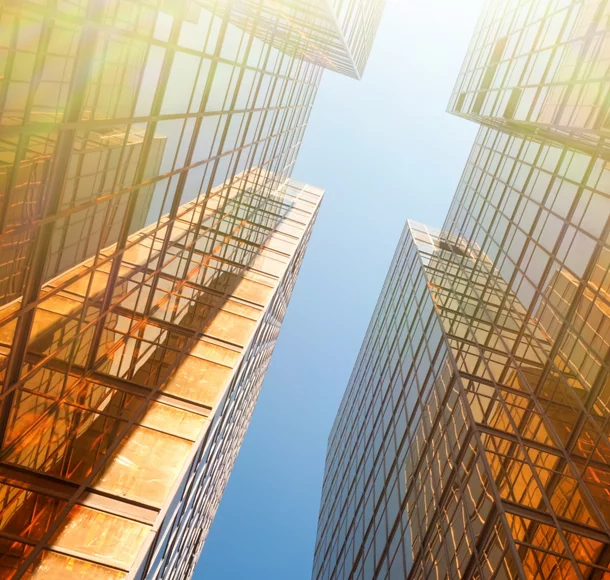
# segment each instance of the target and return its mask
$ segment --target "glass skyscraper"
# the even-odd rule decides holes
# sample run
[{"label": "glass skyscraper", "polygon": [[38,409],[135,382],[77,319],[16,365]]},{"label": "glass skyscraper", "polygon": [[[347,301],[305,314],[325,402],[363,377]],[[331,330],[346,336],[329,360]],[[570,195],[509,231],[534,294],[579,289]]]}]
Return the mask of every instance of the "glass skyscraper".
[{"label": "glass skyscraper", "polygon": [[402,236],[330,436],[313,571],[314,579],[401,580],[405,578],[610,579],[610,181],[605,140],[603,83],[595,84],[606,62],[607,6],[602,2],[497,2],[486,5],[450,104],[450,110],[482,124],[445,223],[440,230],[409,221]]},{"label": "glass skyscraper", "polygon": [[569,144],[580,142],[582,147],[608,149],[607,139],[610,128],[610,94],[606,79],[610,63],[610,32],[607,25],[610,14],[610,6],[603,0],[488,0],[482,13],[449,104],[450,112],[510,131],[525,131],[560,139]]},{"label": "glass skyscraper", "polygon": [[0,579],[52,579],[189,578],[198,558],[248,424],[322,199],[322,191],[290,178],[324,67],[360,77],[384,6],[382,0],[328,2],[168,0],[47,0],[40,2],[4,2],[0,8],[0,404]]},{"label": "glass skyscraper", "polygon": [[[236,25],[254,34],[262,40],[293,56],[312,61],[326,68],[358,79],[362,77],[386,0],[294,0],[290,1],[264,0],[256,2],[252,0],[220,0],[221,4],[231,4],[230,20]],[[204,4],[219,5],[219,0],[204,0]]]}]

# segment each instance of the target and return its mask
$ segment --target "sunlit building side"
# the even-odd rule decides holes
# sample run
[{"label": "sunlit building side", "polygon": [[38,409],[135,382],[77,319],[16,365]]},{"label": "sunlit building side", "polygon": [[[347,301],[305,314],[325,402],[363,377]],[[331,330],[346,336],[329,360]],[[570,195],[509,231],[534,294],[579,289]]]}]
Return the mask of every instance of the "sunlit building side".
[{"label": "sunlit building side", "polygon": [[488,1],[483,12],[449,105],[449,111],[482,124],[442,230],[410,222],[402,236],[329,438],[313,573],[315,580],[329,579],[478,578],[610,578],[610,176],[606,138],[608,45],[608,7],[605,2]]},{"label": "sunlit building side", "polygon": [[575,355],[574,337],[558,329],[558,309],[565,314],[566,304],[599,324],[585,336],[599,346],[608,343],[608,310],[606,296],[592,289],[580,299],[570,269],[555,271],[549,284],[541,289],[549,299],[534,318],[487,256],[477,245],[411,221],[401,239],[330,438],[313,578],[399,579],[404,578],[598,578],[610,573],[609,499],[610,455],[607,403],[608,370]]},{"label": "sunlit building side", "polygon": [[[269,42],[296,57],[314,62],[327,69],[359,79],[363,74],[385,5],[386,0],[297,0],[289,2],[278,0],[265,0],[257,2],[253,0],[220,0],[231,5],[231,21],[238,26],[252,32],[265,42]],[[204,4],[218,4],[218,0],[205,0]]]},{"label": "sunlit building side", "polygon": [[[12,393],[3,446],[2,491],[2,577],[59,578],[67,574],[97,578],[150,577],[186,578],[192,572],[248,424],[316,216],[322,191],[291,180],[270,195],[257,184],[268,177],[255,170],[211,192],[204,200],[181,205],[174,221],[163,220],[173,233],[166,247],[152,236],[153,225],[130,236],[122,261],[122,278],[113,288],[114,307],[108,311],[101,328],[96,365],[90,363],[98,304],[108,286],[112,247],[44,285],[18,388]],[[4,353],[10,348],[6,326],[0,340]],[[96,259],[106,264],[94,270]]]},{"label": "sunlit building side", "polygon": [[448,111],[476,121],[511,131],[562,139],[566,143],[578,144],[589,152],[600,146],[607,154],[610,125],[610,97],[607,79],[610,62],[610,33],[607,26],[610,8],[604,0],[576,0],[565,2],[542,0],[488,0],[485,5],[450,100]]},{"label": "sunlit building side", "polygon": [[360,77],[381,15],[382,1],[319,3],[319,20],[308,3],[175,0],[79,0],[71,2],[5,2],[0,8],[0,462],[0,578],[187,578],[192,574],[248,424],[321,200],[322,190],[292,180],[291,176],[324,67]]}]

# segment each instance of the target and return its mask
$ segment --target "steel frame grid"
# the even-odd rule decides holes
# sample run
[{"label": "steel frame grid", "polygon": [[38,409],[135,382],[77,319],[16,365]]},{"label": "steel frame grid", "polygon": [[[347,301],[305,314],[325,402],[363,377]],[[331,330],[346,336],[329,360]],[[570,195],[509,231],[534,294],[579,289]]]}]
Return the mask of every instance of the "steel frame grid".
[{"label": "steel frame grid", "polygon": [[[80,505],[91,505],[98,509],[101,507],[105,511],[116,509],[116,505],[105,503],[107,504],[100,503],[99,499],[98,499],[92,503],[88,504],[83,503],[82,499],[83,491],[85,489],[89,490],[87,492],[89,495],[97,493],[94,485],[95,481],[93,478],[95,476],[95,472],[92,472],[85,482],[82,483],[80,488],[73,495],[70,503],[73,503],[75,501],[79,502]],[[167,384],[167,380],[160,376],[152,385],[156,384],[158,386],[151,390],[150,387],[144,389],[147,399],[150,399],[151,397],[156,398],[155,393],[161,389],[166,389]],[[266,225],[261,238],[261,243],[265,243],[269,236],[269,234],[277,235],[275,228],[270,228]],[[126,514],[132,518],[136,516],[132,512],[132,508],[126,509],[129,505],[129,501],[125,498],[122,499],[127,502],[122,507],[119,513]],[[62,517],[58,516],[55,521],[53,528],[49,529],[45,537],[50,538],[54,528],[56,528],[62,521]],[[227,466],[222,463],[217,464],[212,464],[211,469],[221,469],[225,470],[225,476],[228,477]],[[303,239],[295,238],[293,243],[300,243],[300,256],[304,250]],[[166,515],[163,510],[159,513],[157,513],[156,521],[160,521],[162,522]],[[236,301],[231,295],[231,288],[229,288],[224,290],[224,296],[230,297],[232,301]],[[178,329],[179,334],[186,335],[192,334],[177,327],[170,325],[174,330]],[[214,416],[214,413],[217,412],[217,405],[212,405],[207,408],[214,411],[210,415],[210,417]],[[127,429],[129,425],[133,424],[135,420],[137,420],[138,415],[135,415],[130,419],[128,424],[125,429]],[[204,327],[204,331],[200,331],[196,333],[192,338],[198,338],[202,336],[205,331],[205,325]],[[192,348],[186,343],[182,349],[183,352],[189,352]],[[247,265],[251,259],[247,255],[242,258]],[[106,385],[109,382],[104,378],[108,375],[101,374],[102,380]],[[37,549],[41,549],[44,544],[44,540],[37,544]],[[258,196],[262,202],[268,205],[264,196]],[[269,225],[269,215],[266,211],[265,219],[267,224]],[[243,209],[248,207],[248,205],[241,204],[236,207]],[[123,440],[119,433],[116,442],[117,444]],[[234,232],[236,228],[233,228],[232,233],[228,234],[232,237],[236,237]],[[237,271],[243,270],[243,266],[237,263],[238,269]],[[108,459],[108,453],[112,450],[112,446],[106,453],[105,459]],[[310,220],[307,222],[309,225],[309,232],[313,223]],[[56,544],[53,544],[54,552],[56,552],[58,548]],[[35,553],[32,553],[29,558],[31,561],[34,557]],[[223,341],[221,341],[225,349],[228,344]],[[202,255],[206,257],[206,258],[210,256],[209,252]],[[221,244],[216,246],[220,249],[225,247]],[[7,540],[9,539],[4,533],[0,533]],[[79,376],[82,376],[82,371],[75,373]],[[248,239],[246,239],[247,243],[249,244],[253,243]],[[242,224],[246,222],[242,218],[240,221]],[[106,574],[110,568],[104,568]],[[206,286],[205,289],[208,293],[209,286]],[[168,327],[167,323],[163,323],[166,329]],[[107,413],[102,413],[101,417],[102,416],[107,416]],[[201,323],[197,322],[197,327],[200,327]],[[23,565],[23,567],[27,566],[27,560]],[[238,355],[242,358],[247,355],[243,354],[244,355]],[[282,205],[278,205],[278,208],[281,210]],[[229,223],[227,227],[231,228],[231,223]],[[205,448],[205,444],[201,448],[203,451]],[[239,347],[233,347],[239,351]],[[271,352],[268,352],[268,356],[270,356]],[[66,372],[64,368],[61,372]],[[141,383],[141,379],[136,382]],[[125,383],[125,381],[118,381],[122,383]],[[167,400],[168,392],[165,396]],[[82,552],[79,557],[83,557]],[[179,403],[178,408],[182,407]],[[205,339],[209,341],[211,339],[207,338]],[[108,513],[117,513],[111,511]],[[240,225],[237,229],[241,229]],[[184,324],[184,320],[180,324]],[[123,434],[127,431],[123,430]],[[99,465],[97,470],[99,473]],[[46,542],[50,542],[47,538]],[[201,413],[202,409],[198,412]],[[138,387],[141,389],[144,387]],[[242,439],[238,439],[238,443],[239,441]],[[6,450],[10,452],[10,449]],[[32,472],[30,468],[29,472]],[[189,554],[193,554],[190,551]],[[293,281],[294,277],[291,278]],[[186,556],[187,552],[184,553]],[[306,213],[302,215],[307,215]],[[174,396],[173,394],[169,396]],[[201,545],[199,545],[200,550]],[[226,482],[226,478],[224,481]],[[87,486],[86,488],[83,486]],[[220,498],[216,498],[217,500]],[[69,507],[69,503],[67,507]],[[228,438],[231,439],[231,437]]]},{"label": "steel frame grid", "polygon": [[[231,295],[231,284],[213,288],[220,272],[251,276],[247,265],[259,256],[262,244],[277,237],[278,213],[286,207],[272,197],[285,186],[299,149],[321,72],[317,66],[290,58],[271,46],[256,45],[255,38],[231,26],[226,9],[219,4],[208,16],[203,50],[189,47],[185,31],[191,23],[179,10],[188,11],[186,2],[169,14],[159,2],[132,3],[133,13],[119,23],[119,4],[93,1],[73,5],[50,3],[47,8],[27,2],[0,8],[0,19],[12,30],[0,100],[1,169],[19,165],[30,153],[30,143],[44,148],[45,176],[30,186],[29,195],[41,195],[46,204],[40,213],[8,222],[9,211],[14,212],[20,176],[16,169],[3,185],[1,242],[29,235],[29,266],[24,297],[5,296],[0,319],[5,372],[2,396],[2,433],[10,426],[12,435],[3,447],[2,485],[4,500],[14,503],[15,493],[38,498],[29,527],[31,538],[0,530],[1,562],[22,550],[17,562],[2,565],[3,574],[17,578],[45,555],[45,565],[64,569],[67,554],[93,577],[123,577],[130,564],[109,552],[106,558],[59,546],[57,536],[63,518],[91,510],[107,519],[118,513],[133,525],[151,526],[161,518],[158,506],[96,490],[93,478],[141,415],[132,411],[132,401],[154,401],[155,409],[210,421],[218,410],[214,405],[159,391],[164,380],[157,351],[161,349],[176,363],[202,334],[177,325],[188,304],[210,310],[215,301],[229,297],[232,307],[253,310],[255,304]],[[99,406],[87,392],[118,392],[127,409],[96,408],[96,414],[116,436],[113,443],[100,450],[95,470],[70,482],[69,457],[60,474],[15,464],[15,419],[32,419],[15,415],[24,395],[45,401],[41,416],[28,426],[30,432],[74,393],[72,424],[80,428],[93,416],[88,405]],[[95,216],[103,216],[89,259],[81,265],[75,258],[68,271],[48,283],[52,241],[65,248],[73,218],[83,223],[82,240],[92,239]],[[75,168],[77,180],[85,177],[82,160],[75,163],[76,142],[85,147],[109,130],[119,155],[109,154],[91,175],[109,183],[83,199],[84,182],[68,191],[68,177]],[[60,78],[72,78],[63,118],[58,104],[52,115],[40,108],[36,93],[47,81],[59,47],[76,59]],[[175,69],[187,58],[198,58],[187,106],[178,113],[166,109]],[[24,114],[20,120],[11,109],[11,81],[19,79],[20,67],[33,55],[34,60]],[[118,54],[118,65],[124,71],[106,88],[100,80],[105,65],[118,42],[145,49]],[[68,299],[81,305],[60,324],[45,325],[53,304]],[[148,108],[143,115],[140,102],[152,62],[160,67]],[[24,45],[19,30],[37,22],[43,27],[35,51]],[[123,369],[129,343],[133,360],[140,359],[140,369],[128,365],[125,377],[108,375],[112,361]],[[205,344],[244,356],[239,343],[205,336]],[[197,541],[183,561],[166,570],[167,575],[188,560],[190,573],[202,544]],[[78,46],[74,37],[61,48],[55,35],[82,29]],[[148,166],[161,131],[164,139],[157,166]],[[123,215],[118,234],[109,240],[109,228],[116,228],[117,207]],[[289,296],[286,290],[273,314],[276,321]],[[16,529],[10,508],[2,525]],[[121,97],[107,110],[102,104],[118,92]],[[121,85],[129,68],[137,83]],[[244,432],[231,434],[235,453]],[[101,520],[88,522],[90,531],[107,526]],[[44,378],[44,392],[31,385],[36,377]],[[137,156],[126,149],[137,134]],[[135,169],[127,171],[126,158],[136,156]],[[217,88],[222,66],[231,73]],[[225,483],[229,470],[214,464],[206,468],[223,470]],[[47,345],[40,332],[51,332],[51,345]],[[277,333],[265,333],[262,340],[273,341]],[[150,192],[150,202],[142,203],[144,189]],[[203,292],[210,298],[201,302],[195,297]],[[119,168],[108,172],[109,158]],[[235,60],[224,56],[231,45]],[[143,303],[138,313],[128,305]],[[247,423],[251,407],[241,413]],[[200,9],[197,27],[205,22]],[[117,328],[118,322],[127,320],[127,327]],[[108,349],[109,333],[116,342]]]},{"label": "steel frame grid", "polygon": [[[488,317],[496,335],[515,335],[494,347],[460,335],[452,342],[468,399],[462,404],[471,413],[489,400],[489,408],[499,405],[510,420],[501,430],[477,422],[479,450],[494,458],[504,456],[502,471],[489,475],[497,480],[492,513],[474,536],[465,525],[470,540],[438,551],[438,541],[448,529],[441,525],[445,496],[430,501],[441,508],[441,519],[420,523],[428,553],[420,552],[415,568],[411,549],[417,550],[405,499],[397,510],[394,497],[406,498],[406,485],[392,470],[404,465],[408,477],[421,476],[422,463],[412,464],[409,454],[430,445],[429,454],[438,453],[438,442],[420,440],[408,453],[408,423],[400,411],[402,396],[409,397],[409,383],[392,385],[388,373],[405,355],[408,361],[422,355],[421,346],[414,354],[375,337],[398,336],[396,344],[403,346],[410,335],[422,340],[432,327],[407,321],[424,320],[428,315],[413,307],[412,297],[407,316],[400,321],[403,303],[386,304],[393,294],[423,295],[399,269],[404,268],[404,233],[388,275],[329,440],[314,569],[314,578],[439,578],[452,559],[470,551],[477,556],[450,577],[530,577],[603,578],[610,573],[608,371],[609,195],[605,170],[608,153],[603,122],[606,108],[605,85],[589,101],[592,94],[579,93],[579,83],[593,86],[598,79],[590,70],[605,71],[607,32],[602,24],[609,5],[605,2],[487,2],[449,104],[449,111],[483,124],[443,228],[449,239],[462,241],[456,258],[468,251],[497,270],[505,291],[493,296],[495,310]],[[517,493],[519,484],[500,485],[512,472],[506,466],[519,454],[540,492],[547,514],[497,494]],[[566,64],[566,53],[581,42],[595,51],[581,50],[570,79],[548,65],[544,79],[534,78],[541,53],[550,47],[560,68]],[[481,334],[473,311],[443,306],[443,317]],[[543,120],[548,83],[566,87],[554,119]],[[493,373],[501,361],[510,359],[521,381],[515,389]],[[551,20],[565,17],[561,43],[546,43]],[[506,327],[505,316],[496,304],[518,309],[519,333]],[[411,400],[411,415],[428,429],[423,417],[430,401]],[[539,350],[545,362],[534,373],[520,353]],[[510,416],[527,399],[523,412],[541,425],[534,432],[525,420],[517,421]],[[577,117],[587,106],[597,107],[597,122],[582,125]],[[463,298],[466,289],[480,290],[476,277],[461,281],[455,293]],[[439,275],[452,285],[460,271],[445,264]],[[467,372],[464,365],[489,358],[484,378],[482,370]],[[556,458],[551,477],[535,461]],[[533,323],[544,335],[534,339],[524,330]],[[450,513],[465,509],[466,501],[452,503]],[[445,471],[428,476],[434,488]],[[456,465],[455,458],[437,461],[445,468]],[[521,62],[523,75],[507,80]],[[574,522],[579,509],[591,520]],[[362,505],[369,524],[362,529]],[[429,288],[433,295],[441,288],[435,283]]]},{"label": "steel frame grid", "polygon": [[[283,50],[296,58],[302,58],[330,70],[358,79],[362,77],[373,43],[385,4],[385,0],[350,0],[346,2],[336,2],[332,0],[303,0],[277,2],[276,0],[264,0],[261,10],[262,22],[255,33],[262,41],[270,43],[280,43]],[[232,22],[238,27],[249,30],[247,23],[255,9],[249,0],[233,1]]]},{"label": "steel frame grid", "polygon": [[[284,314],[298,274],[317,214],[318,208],[307,228],[289,268],[286,272],[251,343],[250,349],[257,350],[267,341],[270,345],[261,356],[248,352],[225,394],[208,432],[189,468],[189,476],[182,479],[184,488],[175,498],[181,498],[177,505],[168,508],[168,513],[163,519],[163,527],[154,537],[164,539],[160,544],[157,538],[147,552],[147,559],[139,568],[135,578],[183,578],[191,576],[203,546],[249,422],[271,356]],[[221,464],[209,456],[213,453],[225,457]],[[231,459],[226,459],[226,448],[233,445]],[[240,433],[236,436],[227,436],[238,425]],[[210,494],[209,488],[214,485],[219,491]],[[189,559],[181,558],[182,553],[192,554]],[[243,398],[249,399],[249,404],[244,404]],[[206,485],[201,484],[206,479]]]},{"label": "steel frame grid", "polygon": [[[529,257],[525,247],[512,256],[504,248],[510,248],[509,229],[503,234],[491,223],[483,226],[479,219],[473,220],[475,203],[484,211],[498,200],[492,201],[490,191],[480,190],[481,202],[475,202],[472,188],[460,187],[460,200],[453,205],[445,226],[456,232],[465,232],[484,249],[499,245],[501,252],[495,252],[496,268],[510,263],[510,284],[520,292],[527,307],[525,315],[544,322],[552,336],[554,346],[550,353],[549,363],[543,368],[536,382],[536,395],[544,396],[545,381],[557,372],[553,367],[561,366],[570,372],[572,388],[567,390],[566,411],[570,420],[569,435],[563,437],[567,458],[575,457],[585,486],[594,489],[592,475],[603,486],[606,479],[603,475],[608,468],[609,426],[607,415],[608,401],[604,385],[610,369],[603,344],[608,341],[603,325],[590,325],[596,316],[603,322],[607,315],[607,301],[608,243],[609,225],[606,213],[593,204],[595,196],[608,202],[608,192],[604,181],[590,177],[599,173],[598,167],[606,165],[600,158],[591,156],[587,163],[588,169],[574,198],[563,199],[564,206],[572,208],[561,218],[561,232],[555,236],[555,244],[538,280],[532,281],[528,265]],[[481,130],[470,160],[477,166],[484,166],[486,157],[480,145],[502,152],[506,143],[514,150],[512,163],[517,165],[528,147],[536,146],[541,152],[558,151],[560,161],[573,154],[574,149],[543,140],[521,139],[513,136],[506,138],[491,130]],[[531,229],[526,225],[524,233],[531,247],[545,246],[546,215],[552,205],[543,197]],[[521,206],[528,202],[528,190],[519,192],[508,186],[504,196],[511,199],[514,212],[496,210],[496,219],[505,218],[511,223],[528,224],[529,220],[515,220]],[[570,231],[593,240],[587,247],[570,242],[578,256],[578,262],[570,258],[570,251],[558,251],[568,241],[577,239]],[[565,179],[566,163],[548,166],[547,170],[554,173],[548,189],[552,190],[553,184]],[[573,290],[559,303],[555,289],[562,278]],[[593,505],[607,506],[608,500],[603,500],[598,491]],[[582,209],[584,199],[587,210],[583,213],[590,220],[585,224]],[[467,169],[462,182],[468,184],[470,177]],[[585,352],[587,361],[584,365],[580,352]],[[588,451],[583,459],[583,444]],[[582,271],[574,272],[574,267],[582,267]],[[519,141],[519,147],[512,146],[515,141]]]},{"label": "steel frame grid", "polygon": [[500,2],[489,0],[485,5],[453,91],[448,108],[449,112],[491,126],[511,132],[534,136],[540,134],[567,144],[577,145],[590,152],[599,149],[608,159],[608,96],[605,78],[607,73],[609,39],[604,23],[608,15],[609,6],[606,0],[561,2],[543,2],[539,0]]},{"label": "steel frame grid", "polygon": [[[471,389],[467,386],[475,377],[478,382],[486,381],[490,392],[512,392],[508,385],[482,378],[482,371],[472,371],[475,375],[466,373],[460,358],[454,358],[468,343],[463,334],[451,339],[454,332],[448,324],[445,303],[436,298],[434,309],[428,316],[413,310],[409,319],[417,321],[419,319],[435,321],[436,317],[443,319],[444,333],[454,342],[452,346],[441,347],[433,358],[421,359],[421,345],[425,343],[425,337],[432,335],[429,329],[414,335],[412,330],[406,330],[407,336],[420,336],[420,339],[413,338],[420,346],[407,360],[407,367],[412,375],[418,363],[409,361],[424,360],[423,367],[428,370],[427,376],[439,372],[439,361],[444,361],[448,352],[453,369],[453,377],[458,377],[456,385],[462,400],[461,405],[457,405],[455,392],[450,389],[444,390],[440,400],[432,405],[428,396],[420,388],[418,398],[414,399],[415,408],[407,406],[409,418],[399,431],[397,418],[400,411],[400,404],[396,404],[396,400],[401,400],[407,388],[404,384],[404,379],[400,379],[396,387],[383,381],[382,377],[375,378],[375,373],[371,366],[371,356],[375,356],[385,369],[400,368],[402,362],[384,362],[383,346],[369,342],[375,337],[375,327],[382,337],[387,337],[397,332],[388,321],[383,321],[384,311],[386,316],[392,317],[397,312],[395,302],[390,301],[393,294],[400,294],[400,289],[407,285],[405,292],[411,297],[410,304],[418,294],[409,289],[419,285],[422,274],[414,276],[413,269],[422,268],[427,271],[429,289],[421,288],[420,293],[432,295],[437,294],[445,285],[452,289],[449,294],[454,297],[457,290],[461,295],[466,291],[479,291],[472,281],[456,286],[456,270],[450,266],[453,260],[463,272],[464,264],[463,250],[450,258],[436,257],[437,265],[430,271],[430,263],[417,266],[418,259],[411,259],[406,271],[400,263],[405,264],[404,256],[409,250],[412,256],[414,244],[408,241],[403,234],[374,315],[351,380],[353,385],[348,390],[343,402],[341,411],[330,441],[321,507],[320,521],[314,566],[314,578],[341,578],[344,574],[355,578],[390,577],[404,577],[408,573],[410,577],[429,577],[436,574],[443,575],[441,561],[430,552],[426,556],[417,550],[417,545],[430,546],[433,537],[437,535],[435,520],[447,511],[447,493],[454,493],[451,481],[439,476],[429,476],[444,488],[444,493],[431,504],[436,507],[436,515],[424,525],[420,524],[416,527],[413,518],[413,504],[409,507],[409,495],[416,481],[419,485],[428,480],[426,475],[421,473],[424,458],[440,449],[437,442],[420,442],[416,448],[420,450],[419,462],[413,464],[409,458],[411,454],[418,454],[412,447],[408,452],[409,429],[413,424],[423,426],[426,433],[433,433],[435,422],[424,422],[422,411],[430,409],[431,405],[436,409],[440,409],[438,417],[443,415],[443,409],[455,409],[460,408],[466,411],[469,418],[465,423],[471,425],[465,437],[456,437],[455,441],[461,441],[457,448],[462,455],[469,447],[467,443],[476,433],[476,446],[480,450],[486,450],[486,440],[493,436],[507,439],[506,430],[513,432],[513,444],[525,445],[523,437],[529,437],[526,445],[535,447],[541,445],[531,439],[531,434],[525,434],[523,426],[514,425],[500,431],[483,426],[480,420],[475,421],[473,413],[475,409],[474,401],[468,398]],[[550,558],[559,558],[555,552],[520,541],[518,553],[507,521],[525,517],[534,522],[533,529],[552,526],[558,530],[567,530],[571,541],[579,535],[585,541],[601,547],[607,546],[610,540],[607,523],[602,525],[602,529],[594,529],[556,515],[558,508],[553,506],[547,501],[546,513],[527,508],[518,502],[509,502],[504,496],[507,487],[496,488],[499,484],[495,472],[490,471],[490,466],[494,466],[489,450],[484,452],[487,480],[495,490],[492,494],[494,498],[492,505],[493,509],[501,509],[495,516],[488,515],[481,520],[486,524],[478,533],[468,532],[471,546],[476,546],[470,558],[457,576],[458,571],[448,572],[451,577],[470,577],[477,574],[481,577],[513,577],[524,578],[535,577],[536,572],[532,568],[524,569],[520,563],[528,552],[535,553],[539,550]],[[378,466],[380,457],[386,457],[382,461],[386,466],[385,472],[381,469],[381,495],[375,495],[377,507],[377,515],[373,518],[370,511],[370,520],[365,519],[365,531],[358,535],[354,526],[358,512],[362,507],[366,495],[356,487],[357,473],[343,461],[339,464],[339,458],[351,458],[358,470],[362,470],[364,466],[364,453],[356,453],[352,439],[368,441],[370,446],[372,437],[357,419],[359,408],[372,406],[367,399],[362,400],[375,388],[385,394],[385,403],[372,415],[376,425],[382,425],[381,418],[389,413],[394,416],[394,423],[383,422],[385,439],[397,437],[396,447],[392,445],[376,455]],[[585,565],[582,550],[577,564],[572,555],[572,567],[568,573],[580,578],[581,570],[587,569],[596,577],[608,571],[607,549],[597,549],[597,563]],[[489,562],[483,555],[498,537],[497,532],[492,536],[488,535],[499,525],[502,532],[504,567],[500,566],[497,553],[495,559]],[[570,453],[569,448],[556,443],[562,439],[555,434],[554,442],[551,447],[538,447],[548,453],[552,449],[552,456],[557,457],[563,456],[571,467],[571,474],[578,473],[569,457]],[[526,453],[525,458],[532,471],[540,489],[546,489],[550,495],[557,486],[551,477],[544,486],[540,482],[533,464]],[[586,487],[582,482],[580,487],[588,504],[598,515],[600,523],[605,521]],[[367,549],[373,541],[382,551],[375,551],[375,568],[367,568],[368,554]],[[446,565],[460,552],[447,547],[448,541],[445,535],[445,558]],[[538,416],[544,418],[549,432],[554,432],[547,415],[550,411],[541,408],[537,402]],[[493,266],[486,260],[484,255],[477,250],[478,258],[477,264],[493,272]],[[388,513],[388,524],[389,535],[382,535],[381,529],[376,527],[376,522],[383,521]],[[459,456],[449,461],[453,477],[457,476],[460,463]],[[426,531],[425,539],[411,547],[411,543],[415,541],[417,528]],[[368,461],[364,473],[370,485],[374,479],[372,468]],[[401,507],[391,507],[390,498],[394,496],[396,489],[400,489],[398,497]],[[499,281],[503,288],[502,294],[510,293],[504,280],[497,273],[494,278]],[[472,358],[480,363],[485,360],[482,347],[478,346],[479,354],[475,354]],[[400,474],[396,482],[396,469],[402,469],[403,465],[406,472],[404,484]],[[571,544],[563,537],[563,543],[566,554],[572,554]],[[427,253],[439,245],[430,241],[426,248],[418,251]],[[498,303],[519,305],[513,293],[512,300],[504,299]],[[531,319],[524,314],[527,310],[521,306],[518,310],[519,316],[526,321]],[[527,379],[523,379],[523,385],[517,390],[511,390],[523,397],[523,388],[528,384]],[[462,320],[472,320],[472,313],[462,310]],[[358,539],[353,552],[347,549],[349,545],[354,543],[355,532]],[[528,395],[533,402],[538,400],[533,388]],[[514,362],[513,367],[516,371],[523,366],[524,362]],[[351,499],[356,501],[356,508],[347,509]],[[500,337],[508,331],[496,327],[497,333]],[[347,527],[342,525],[338,521],[348,516]],[[506,353],[511,351],[504,345],[498,352]],[[338,490],[345,489],[338,504]],[[603,471],[608,471],[608,465],[597,465]],[[452,533],[459,533],[460,528],[459,523]],[[507,458],[512,457],[514,452],[505,452]],[[338,538],[340,543],[337,548],[332,548]],[[426,464],[430,466],[436,463],[426,459]],[[469,473],[470,468],[464,467],[462,473]],[[489,281],[481,286],[483,292],[488,285]],[[395,548],[401,556],[394,557]],[[559,471],[563,473],[562,463],[558,466]],[[458,480],[464,482],[464,476],[459,476]],[[489,566],[487,573],[481,566]],[[431,235],[438,236],[438,230]],[[345,537],[345,530],[351,530]],[[463,499],[461,504],[453,504],[465,506]],[[350,526],[349,518],[354,518]],[[455,399],[452,403],[447,397]],[[411,548],[415,552],[411,557]],[[404,345],[404,340],[397,344]],[[478,344],[475,339],[471,344]],[[387,411],[382,412],[384,405]],[[393,514],[390,520],[389,512]],[[373,382],[368,384],[371,377]],[[503,493],[501,497],[498,489]],[[367,374],[369,379],[365,381]],[[373,553],[372,547],[369,553]]]}]

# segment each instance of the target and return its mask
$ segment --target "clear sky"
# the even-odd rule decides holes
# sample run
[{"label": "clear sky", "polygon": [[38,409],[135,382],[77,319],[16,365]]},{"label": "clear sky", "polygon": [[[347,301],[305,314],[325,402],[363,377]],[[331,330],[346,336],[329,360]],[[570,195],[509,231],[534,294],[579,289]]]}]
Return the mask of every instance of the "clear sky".
[{"label": "clear sky", "polygon": [[293,177],[326,189],[326,195],[254,415],[194,576],[196,580],[303,580],[310,579],[327,438],[405,220],[409,218],[435,226],[441,226],[476,134],[477,126],[444,112],[482,5],[482,0],[389,0],[364,77],[360,82],[325,71]]}]

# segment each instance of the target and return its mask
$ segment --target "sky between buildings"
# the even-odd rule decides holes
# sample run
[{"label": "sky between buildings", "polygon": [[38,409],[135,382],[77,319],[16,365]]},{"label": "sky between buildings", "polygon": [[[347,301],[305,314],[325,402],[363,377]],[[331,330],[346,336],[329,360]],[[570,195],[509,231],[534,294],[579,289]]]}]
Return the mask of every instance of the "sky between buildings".
[{"label": "sky between buildings", "polygon": [[194,580],[297,580],[310,579],[327,438],[406,218],[441,227],[476,134],[477,126],[444,112],[484,0],[389,0],[364,77],[360,82],[325,71],[293,177],[326,189],[326,194],[257,407],[199,563]]}]

